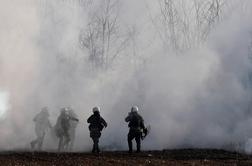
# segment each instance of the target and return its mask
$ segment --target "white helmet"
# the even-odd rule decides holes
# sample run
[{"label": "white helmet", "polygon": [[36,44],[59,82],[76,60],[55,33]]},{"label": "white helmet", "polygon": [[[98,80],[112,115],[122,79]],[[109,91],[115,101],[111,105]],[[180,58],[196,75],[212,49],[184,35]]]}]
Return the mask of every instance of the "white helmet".
[{"label": "white helmet", "polygon": [[42,113],[43,113],[48,116],[49,116],[48,107],[43,107],[42,109]]},{"label": "white helmet", "polygon": [[100,107],[97,106],[93,108],[93,113],[98,112],[100,112]]},{"label": "white helmet", "polygon": [[71,107],[65,107],[66,112],[67,111],[70,111],[71,109]]},{"label": "white helmet", "polygon": [[139,110],[137,106],[133,106],[131,109],[131,112],[138,112],[138,110]]},{"label": "white helmet", "polygon": [[62,109],[61,107],[61,114],[68,114],[68,110],[67,107],[63,107]]}]

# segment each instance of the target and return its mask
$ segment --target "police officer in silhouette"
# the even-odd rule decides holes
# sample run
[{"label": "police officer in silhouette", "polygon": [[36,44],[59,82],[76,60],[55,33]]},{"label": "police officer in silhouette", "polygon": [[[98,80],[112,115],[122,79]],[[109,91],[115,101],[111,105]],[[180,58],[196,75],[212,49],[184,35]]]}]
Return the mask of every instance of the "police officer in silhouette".
[{"label": "police officer in silhouette", "polygon": [[43,107],[45,108],[42,108],[41,112],[40,112],[35,116],[33,120],[35,123],[35,131],[37,138],[30,143],[32,149],[41,150],[43,143],[46,132],[49,128],[52,128],[51,124],[49,120],[49,113],[47,107]]},{"label": "police officer in silhouette", "polygon": [[101,132],[105,126],[106,129],[107,125],[107,124],[105,120],[101,117],[100,112],[100,108],[98,107],[94,107],[93,110],[93,114],[87,119],[87,123],[89,123],[90,138],[91,137],[93,141],[93,146],[92,153],[100,153],[99,144],[99,139],[101,135]]},{"label": "police officer in silhouette", "polygon": [[137,147],[137,152],[140,152],[141,150],[141,141],[142,133],[147,131],[146,127],[145,129],[144,121],[142,117],[138,112],[138,108],[137,106],[133,106],[131,109],[131,111],[125,119],[126,122],[128,122],[129,131],[127,140],[128,140],[129,153],[132,153],[132,140],[135,139]]}]

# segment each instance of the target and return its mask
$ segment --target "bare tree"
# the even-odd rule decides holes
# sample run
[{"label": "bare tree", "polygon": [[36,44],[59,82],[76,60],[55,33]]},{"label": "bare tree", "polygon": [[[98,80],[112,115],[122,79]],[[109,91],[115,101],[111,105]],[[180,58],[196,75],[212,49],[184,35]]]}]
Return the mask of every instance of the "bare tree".
[{"label": "bare tree", "polygon": [[164,45],[169,48],[177,52],[180,52],[191,48],[196,47],[206,40],[210,32],[216,23],[220,22],[220,16],[225,0],[195,0],[191,1],[181,0],[159,0],[161,17],[161,28],[164,35],[163,36]]},{"label": "bare tree", "polygon": [[222,11],[221,10],[223,6],[225,1],[221,0],[216,0],[204,1],[194,0],[195,11],[196,17],[196,23],[197,29],[200,34],[198,37],[199,37],[198,41],[203,41],[207,38],[209,33],[214,26],[214,25],[220,21],[220,15]]},{"label": "bare tree", "polygon": [[89,54],[89,60],[94,68],[103,68],[107,69],[114,61],[124,50],[127,47],[129,39],[127,32],[122,32],[121,29],[120,23],[118,19],[119,5],[119,0],[103,0],[99,5],[99,7],[94,11],[90,13],[89,22],[87,28],[81,33],[80,38],[80,43],[82,47],[88,50]]}]

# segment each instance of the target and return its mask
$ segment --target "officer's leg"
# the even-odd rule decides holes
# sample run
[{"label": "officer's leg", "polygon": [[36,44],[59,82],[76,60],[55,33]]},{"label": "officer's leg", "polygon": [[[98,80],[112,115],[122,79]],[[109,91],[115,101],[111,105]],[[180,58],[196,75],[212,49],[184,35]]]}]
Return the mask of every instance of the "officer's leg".
[{"label": "officer's leg", "polygon": [[70,137],[69,150],[72,151],[74,145],[75,137],[75,129],[71,132]]},{"label": "officer's leg", "polygon": [[31,148],[34,149],[37,141],[37,139],[32,141],[31,141],[30,145],[31,143]]},{"label": "officer's leg", "polygon": [[41,137],[39,138],[38,139],[38,144],[37,142],[38,146],[38,150],[41,150],[43,142],[43,138]]},{"label": "officer's leg", "polygon": [[63,136],[60,136],[59,138],[58,151],[60,152],[62,150],[63,140]]},{"label": "officer's leg", "polygon": [[71,141],[70,135],[69,135],[68,131],[65,131],[64,141],[63,145],[63,149],[67,149],[70,141]]},{"label": "officer's leg", "polygon": [[45,134],[45,131],[42,136],[38,138],[38,150],[41,150],[42,147]]},{"label": "officer's leg", "polygon": [[95,153],[95,138],[92,137],[93,143],[92,153]]},{"label": "officer's leg", "polygon": [[90,130],[90,137],[92,138],[93,144],[92,153],[95,153],[95,135],[93,130]]},{"label": "officer's leg", "polygon": [[130,154],[132,151],[132,141],[134,137],[133,133],[131,132],[129,132],[128,135],[128,144]]},{"label": "officer's leg", "polygon": [[136,137],[135,137],[137,148],[137,152],[140,152],[141,150],[141,133],[137,133]]},{"label": "officer's leg", "polygon": [[40,137],[41,136],[37,135],[37,138],[30,143],[31,144],[31,148],[34,149],[37,147],[39,150]]},{"label": "officer's leg", "polygon": [[97,137],[95,141],[95,146],[96,144],[95,148],[96,146],[96,152],[99,153],[100,152],[99,145],[99,137]]},{"label": "officer's leg", "polygon": [[99,138],[95,137],[92,137],[93,143],[93,147],[92,151],[93,153],[98,152],[99,152],[98,141],[99,143]]}]

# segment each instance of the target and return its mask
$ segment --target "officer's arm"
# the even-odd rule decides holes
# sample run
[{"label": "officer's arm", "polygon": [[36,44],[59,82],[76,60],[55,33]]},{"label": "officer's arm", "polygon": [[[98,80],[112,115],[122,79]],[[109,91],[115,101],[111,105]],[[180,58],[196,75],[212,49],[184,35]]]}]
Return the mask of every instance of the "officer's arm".
[{"label": "officer's arm", "polygon": [[126,122],[129,122],[131,118],[130,112],[127,117],[125,119]]},{"label": "officer's arm", "polygon": [[140,126],[142,129],[145,129],[144,120],[141,115],[140,117],[141,121]]},{"label": "officer's arm", "polygon": [[49,128],[52,128],[52,126],[49,120],[48,119],[48,124]]},{"label": "officer's arm", "polygon": [[71,120],[79,122],[79,119],[78,119],[74,117],[70,117]]},{"label": "officer's arm", "polygon": [[105,127],[107,127],[107,122],[102,118],[101,117],[102,123],[104,126]]},{"label": "officer's arm", "polygon": [[87,119],[87,123],[91,123],[91,117],[93,116],[91,116]]},{"label": "officer's arm", "polygon": [[36,115],[33,119],[34,122],[36,122],[38,117],[38,115]]},{"label": "officer's arm", "polygon": [[141,128],[144,129],[145,129],[144,121],[142,119],[140,126],[141,124]]}]

